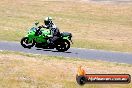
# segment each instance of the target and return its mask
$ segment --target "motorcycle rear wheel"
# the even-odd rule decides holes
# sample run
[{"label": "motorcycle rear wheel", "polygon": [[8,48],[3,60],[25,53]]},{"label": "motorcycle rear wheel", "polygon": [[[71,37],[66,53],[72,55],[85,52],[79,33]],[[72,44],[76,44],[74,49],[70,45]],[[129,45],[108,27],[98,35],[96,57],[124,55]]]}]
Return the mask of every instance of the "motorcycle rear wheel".
[{"label": "motorcycle rear wheel", "polygon": [[60,40],[62,41],[58,41],[56,45],[56,50],[60,51],[58,52],[63,52],[67,51],[70,47],[70,42],[67,40]]}]

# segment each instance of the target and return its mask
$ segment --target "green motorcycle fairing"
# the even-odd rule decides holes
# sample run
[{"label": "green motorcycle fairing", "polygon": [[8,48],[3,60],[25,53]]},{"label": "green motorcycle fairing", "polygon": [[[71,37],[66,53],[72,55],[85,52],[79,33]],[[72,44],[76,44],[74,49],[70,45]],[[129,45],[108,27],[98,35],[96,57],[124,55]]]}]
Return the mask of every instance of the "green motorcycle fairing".
[{"label": "green motorcycle fairing", "polygon": [[62,39],[70,41],[73,41],[71,40],[72,34],[67,32],[63,32],[62,34],[61,32]]},{"label": "green motorcycle fairing", "polygon": [[68,40],[69,40],[69,36],[65,36],[65,37],[62,38]]},{"label": "green motorcycle fairing", "polygon": [[46,39],[48,35],[52,35],[51,34],[50,30],[45,28],[41,28],[40,32],[41,30],[41,34],[39,35],[35,35],[36,33],[36,29],[37,28],[33,27],[28,31],[28,34],[24,37],[28,37],[28,42],[32,42],[33,40],[38,43],[47,43],[47,40]]}]

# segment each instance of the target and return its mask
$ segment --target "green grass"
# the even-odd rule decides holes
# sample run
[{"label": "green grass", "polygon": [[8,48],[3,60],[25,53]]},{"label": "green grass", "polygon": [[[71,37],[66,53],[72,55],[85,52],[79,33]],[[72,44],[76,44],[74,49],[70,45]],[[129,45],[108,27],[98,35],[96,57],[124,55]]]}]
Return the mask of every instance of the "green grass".
[{"label": "green grass", "polygon": [[118,51],[122,51],[131,52],[132,50],[132,41],[131,37],[132,33],[132,20],[131,16],[132,12],[132,5],[130,4],[118,4],[120,5],[114,4],[107,4],[109,5],[101,4],[94,4],[82,2],[75,2],[74,0],[70,1],[52,1],[34,0],[36,1],[29,0],[25,0],[21,1],[17,0],[12,1],[8,0],[3,0],[5,1],[1,1],[0,6],[0,36],[0,40],[3,41],[20,41],[22,37],[26,35],[27,29],[31,27],[35,20],[36,20],[40,21],[40,25],[43,25],[42,24],[44,17],[48,16],[52,16],[56,25],[60,28],[61,32],[66,31],[71,32],[73,35],[73,39],[74,43],[73,47],[78,47],[87,48],[100,49]]}]

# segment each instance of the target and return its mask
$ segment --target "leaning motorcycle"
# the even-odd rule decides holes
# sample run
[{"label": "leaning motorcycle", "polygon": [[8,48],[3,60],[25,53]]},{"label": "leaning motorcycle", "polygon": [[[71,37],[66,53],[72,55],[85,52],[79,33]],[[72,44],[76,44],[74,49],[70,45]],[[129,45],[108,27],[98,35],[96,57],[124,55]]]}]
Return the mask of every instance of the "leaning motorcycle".
[{"label": "leaning motorcycle", "polygon": [[45,28],[41,28],[39,32],[37,31],[35,27],[33,27],[30,29],[29,30],[26,36],[22,38],[20,44],[21,42],[21,45],[25,48],[29,48],[29,49],[33,47],[34,46],[38,48],[48,49],[52,49],[57,48],[55,49],[61,52],[67,51],[70,47],[72,42],[71,37],[72,39],[72,34],[67,32],[65,32],[61,33],[59,38],[54,42],[54,45],[49,44],[48,42],[50,38],[51,32],[50,30]]}]

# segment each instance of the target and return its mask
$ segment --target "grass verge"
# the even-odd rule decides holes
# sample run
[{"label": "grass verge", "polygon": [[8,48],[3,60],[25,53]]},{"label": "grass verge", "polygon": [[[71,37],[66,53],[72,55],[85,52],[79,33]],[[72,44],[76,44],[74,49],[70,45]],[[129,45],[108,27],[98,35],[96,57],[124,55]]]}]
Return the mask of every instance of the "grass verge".
[{"label": "grass verge", "polygon": [[89,73],[99,73],[97,74],[106,73],[119,73],[126,74],[124,73],[131,74],[132,76],[132,70],[131,72],[132,66],[132,65],[126,64],[114,63],[102,61],[92,60],[83,60],[75,58],[54,57],[52,56],[38,55],[28,54],[15,52],[1,51],[0,52],[0,87],[3,88],[27,88],[107,88],[132,88],[132,84],[90,84],[82,86],[80,86],[77,84],[75,79],[76,73],[78,66],[82,65],[88,74]]}]

